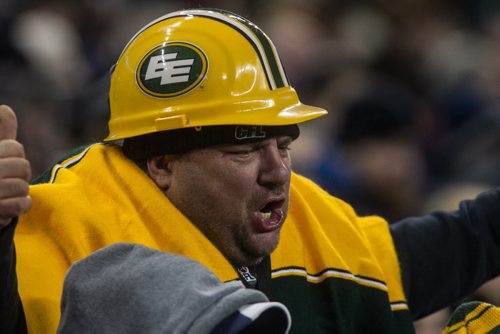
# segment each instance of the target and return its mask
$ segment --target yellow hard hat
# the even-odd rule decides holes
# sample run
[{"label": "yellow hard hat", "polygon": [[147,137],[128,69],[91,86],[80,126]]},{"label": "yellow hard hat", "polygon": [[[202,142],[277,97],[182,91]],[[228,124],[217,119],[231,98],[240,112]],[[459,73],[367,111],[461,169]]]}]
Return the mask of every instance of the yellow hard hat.
[{"label": "yellow hard hat", "polygon": [[302,104],[293,88],[289,85],[284,70],[273,43],[259,28],[249,21],[233,13],[212,9],[194,9],[170,13],[146,25],[127,44],[117,62],[112,75],[109,97],[110,109],[109,134],[105,141],[127,138],[168,130],[219,125],[253,125],[276,126],[300,123],[327,114],[323,109]]}]

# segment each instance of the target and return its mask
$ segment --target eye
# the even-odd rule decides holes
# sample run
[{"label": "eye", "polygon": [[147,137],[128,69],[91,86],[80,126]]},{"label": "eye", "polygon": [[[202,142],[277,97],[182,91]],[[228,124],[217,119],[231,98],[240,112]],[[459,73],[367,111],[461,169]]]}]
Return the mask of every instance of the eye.
[{"label": "eye", "polygon": [[234,146],[228,146],[224,148],[224,152],[227,154],[240,158],[247,158],[251,156],[251,154],[255,152],[257,148],[255,146],[251,145],[236,145]]},{"label": "eye", "polygon": [[292,140],[291,138],[284,138],[286,139],[278,140],[277,146],[278,144],[278,148],[282,155],[288,155],[288,151],[292,150],[291,149],[290,144],[291,146]]},{"label": "eye", "polygon": [[281,150],[286,151],[291,150],[290,143],[286,143],[288,144],[282,144],[278,145],[278,149]]},{"label": "eye", "polygon": [[251,154],[254,150],[248,149],[246,150],[240,150],[229,152],[231,154],[241,156],[247,156]]}]

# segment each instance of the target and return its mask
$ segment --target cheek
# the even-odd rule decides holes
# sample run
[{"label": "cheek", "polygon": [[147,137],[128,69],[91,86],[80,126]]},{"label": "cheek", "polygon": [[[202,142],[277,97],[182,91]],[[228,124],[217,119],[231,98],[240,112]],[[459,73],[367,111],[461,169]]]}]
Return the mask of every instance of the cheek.
[{"label": "cheek", "polygon": [[203,169],[198,167],[200,166],[187,164],[174,175],[172,185],[166,194],[172,197],[182,199],[183,202],[189,201],[194,205],[199,205],[209,207],[217,207],[218,210],[225,209],[225,205],[237,206],[236,203],[244,201],[251,193],[252,177],[246,174],[247,170],[244,168],[237,169],[220,166],[209,168],[205,165]]},{"label": "cheek", "polygon": [[207,176],[208,181],[204,188],[209,192],[215,202],[221,203],[221,205],[230,204],[235,207],[245,203],[250,196],[251,198],[253,184],[255,184],[255,181],[253,177],[242,172],[242,170],[236,172],[227,169],[224,171],[220,171],[216,173],[213,173]]},{"label": "cheek", "polygon": [[234,232],[235,226],[244,225],[240,222],[245,221],[248,214],[247,205],[248,201],[245,194],[240,191],[241,185],[233,179],[225,177],[220,179],[221,174],[206,174],[196,173],[192,175],[185,174],[178,183],[176,188],[172,188],[167,194],[173,204],[192,222],[196,225],[211,239],[218,244],[222,243],[231,244],[232,236]]}]

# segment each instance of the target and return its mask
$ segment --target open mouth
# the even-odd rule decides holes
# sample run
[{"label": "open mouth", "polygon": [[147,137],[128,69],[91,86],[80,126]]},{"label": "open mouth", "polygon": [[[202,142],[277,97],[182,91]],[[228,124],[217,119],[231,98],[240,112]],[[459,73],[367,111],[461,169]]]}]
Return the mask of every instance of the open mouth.
[{"label": "open mouth", "polygon": [[270,201],[257,212],[256,215],[257,226],[258,226],[260,231],[265,232],[271,231],[281,227],[285,217],[284,211],[283,210],[284,200],[278,200],[274,201]]}]

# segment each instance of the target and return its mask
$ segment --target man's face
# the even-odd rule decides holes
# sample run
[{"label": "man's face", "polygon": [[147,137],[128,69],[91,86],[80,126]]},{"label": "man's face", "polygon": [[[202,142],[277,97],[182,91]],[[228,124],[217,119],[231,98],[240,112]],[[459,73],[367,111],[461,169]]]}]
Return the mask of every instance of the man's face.
[{"label": "man's face", "polygon": [[175,157],[170,161],[171,183],[165,193],[173,204],[191,220],[219,249],[235,266],[257,264],[263,257],[269,254],[277,247],[281,228],[288,211],[291,164],[289,153],[290,137],[283,136],[254,143],[234,145],[221,145],[195,150]]}]

